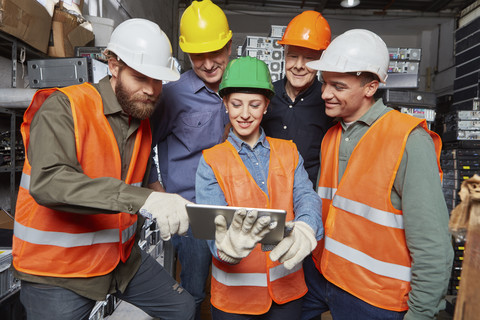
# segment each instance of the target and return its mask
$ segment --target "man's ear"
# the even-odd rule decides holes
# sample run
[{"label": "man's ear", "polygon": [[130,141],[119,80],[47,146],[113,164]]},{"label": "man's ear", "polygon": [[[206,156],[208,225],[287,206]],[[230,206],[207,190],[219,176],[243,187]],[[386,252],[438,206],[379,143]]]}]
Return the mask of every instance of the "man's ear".
[{"label": "man's ear", "polygon": [[119,66],[120,64],[118,60],[114,58],[110,58],[109,60],[108,58],[108,64],[110,71],[112,75],[112,77],[117,78],[119,70]]},{"label": "man's ear", "polygon": [[374,80],[369,83],[365,85],[365,96],[369,98],[372,98],[378,89],[379,85],[379,82],[376,80]]},{"label": "man's ear", "polygon": [[232,55],[231,54],[232,50],[232,40],[228,40],[230,41],[227,43],[228,48],[227,46],[228,56]]}]

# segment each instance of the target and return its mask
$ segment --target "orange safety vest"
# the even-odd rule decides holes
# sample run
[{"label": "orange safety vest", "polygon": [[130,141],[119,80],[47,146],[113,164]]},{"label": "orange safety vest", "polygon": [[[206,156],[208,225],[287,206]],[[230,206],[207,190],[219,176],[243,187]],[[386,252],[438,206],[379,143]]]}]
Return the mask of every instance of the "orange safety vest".
[{"label": "orange safety vest", "polygon": [[[259,243],[253,251],[239,263],[235,265],[224,263],[213,258],[211,289],[211,303],[217,308],[228,313],[257,315],[266,313],[270,309],[272,301],[281,304],[300,298],[307,292],[303,271],[301,262],[293,270],[288,270],[278,261],[274,262],[269,259],[269,252],[263,252]],[[232,206],[283,209],[287,211],[287,221],[294,220],[293,203],[293,189],[294,175],[298,162],[298,154],[295,144],[289,141],[267,137],[270,147],[269,171],[267,179],[269,196],[262,191],[248,171],[233,145],[228,141],[203,151],[204,160],[211,166],[228,204]]]},{"label": "orange safety vest", "polygon": [[421,125],[431,136],[435,144],[438,167],[441,175],[439,161],[441,141],[437,134],[428,130],[426,121],[395,111],[390,111],[373,124],[360,140],[352,153],[341,181],[338,184],[338,158],[342,129],[340,123],[331,128],[324,137],[321,150],[321,176],[319,182],[318,193],[322,199],[323,209],[322,216],[326,219],[325,228],[325,245],[314,251],[314,259],[317,267],[329,281],[362,300],[379,308],[396,311],[404,311],[408,309],[407,303],[411,277],[411,257],[406,243],[402,211],[394,208],[390,198],[397,171],[403,156],[407,139],[412,130]]},{"label": "orange safety vest", "polygon": [[[124,263],[129,256],[134,243],[138,215],[125,213],[109,214],[78,214],[59,211],[42,206],[35,202],[29,192],[31,167],[26,156],[17,200],[13,241],[13,264],[16,270],[26,273],[42,276],[63,277],[90,277],[104,275],[112,271],[121,259]],[[34,116],[48,96],[57,90],[62,92],[69,98],[73,117],[77,158],[85,174],[91,178],[110,177],[121,179],[121,158],[116,139],[107,119],[104,115],[102,99],[97,90],[89,83],[69,87],[38,90],[25,114],[21,129],[26,151],[28,150],[31,122]],[[136,135],[136,140],[125,183],[140,186],[145,172],[150,153],[151,135],[149,120],[144,120],[141,124]]]}]

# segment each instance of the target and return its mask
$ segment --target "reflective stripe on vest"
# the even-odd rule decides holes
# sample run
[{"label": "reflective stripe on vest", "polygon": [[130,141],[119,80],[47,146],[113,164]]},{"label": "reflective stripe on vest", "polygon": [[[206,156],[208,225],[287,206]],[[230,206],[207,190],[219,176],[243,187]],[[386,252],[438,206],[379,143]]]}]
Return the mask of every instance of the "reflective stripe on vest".
[{"label": "reflective stripe on vest", "polygon": [[[26,227],[15,221],[15,236],[25,241],[36,244],[51,245],[62,247],[75,247],[103,243],[119,242],[119,229],[110,229],[87,233],[79,233],[75,234],[59,232],[43,231],[32,228]],[[122,244],[128,241],[136,232],[137,222],[122,231]],[[29,191],[30,181],[30,175],[22,173],[20,184],[21,187]],[[133,186],[141,186],[141,182],[137,183],[132,183]]]},{"label": "reflective stripe on vest", "polygon": [[321,199],[329,199],[331,200],[335,194],[337,190],[336,188],[318,187],[318,188],[317,192]]},{"label": "reflective stripe on vest", "polygon": [[356,201],[350,200],[337,195],[333,198],[332,205],[340,209],[344,210],[362,217],[370,221],[384,226],[401,229],[404,229],[403,216],[374,208]]},{"label": "reflective stripe on vest", "polygon": [[360,251],[345,245],[328,237],[325,237],[325,249],[351,262],[361,266],[377,274],[404,281],[411,281],[411,268],[381,261],[373,258]]},{"label": "reflective stripe on vest", "polygon": [[[228,273],[216,267],[215,264],[212,264],[212,276],[219,282],[227,286],[245,286],[266,287],[268,286],[267,277],[266,273]],[[270,276],[270,281],[274,281],[281,278],[300,270],[302,268],[302,264],[300,263],[290,270],[286,269],[283,264],[275,267],[269,270]]]}]

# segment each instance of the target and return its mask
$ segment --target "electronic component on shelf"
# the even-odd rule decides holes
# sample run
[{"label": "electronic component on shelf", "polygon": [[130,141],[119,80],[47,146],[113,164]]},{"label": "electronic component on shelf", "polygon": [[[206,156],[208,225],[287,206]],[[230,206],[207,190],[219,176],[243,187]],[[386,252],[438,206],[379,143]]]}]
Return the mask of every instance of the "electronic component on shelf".
[{"label": "electronic component on shelf", "polygon": [[89,82],[92,76],[89,73],[89,65],[86,57],[80,58],[57,58],[33,60],[28,61],[28,71],[30,87],[35,88],[62,87],[72,85],[81,84],[85,82]]}]

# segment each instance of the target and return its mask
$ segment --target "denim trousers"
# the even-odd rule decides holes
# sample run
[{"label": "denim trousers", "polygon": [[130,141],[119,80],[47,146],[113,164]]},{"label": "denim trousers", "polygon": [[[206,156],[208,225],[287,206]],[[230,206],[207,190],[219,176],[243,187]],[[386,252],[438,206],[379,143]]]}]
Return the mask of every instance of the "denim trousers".
[{"label": "denim trousers", "polygon": [[303,299],[302,314],[301,320],[309,320],[329,310],[334,320],[402,320],[406,312],[397,312],[378,308],[367,303],[336,286],[324,278],[322,274],[317,270],[311,256],[308,256],[304,261],[303,265],[306,283],[309,290]]},{"label": "denim trousers", "polygon": [[[113,295],[138,307],[152,317],[174,320],[183,319],[194,319],[194,299],[187,291],[183,289],[153,257],[142,251],[142,263],[139,269],[123,293],[117,291]],[[80,320],[87,319],[96,302],[92,300],[79,295],[70,290],[59,287],[22,281],[20,295],[20,299],[26,310],[27,320]]]},{"label": "denim trousers", "polygon": [[283,304],[277,304],[273,301],[272,305],[267,313],[260,315],[232,314],[224,312],[212,306],[212,320],[295,320],[299,319],[302,309],[302,298]]},{"label": "denim trousers", "polygon": [[185,289],[194,297],[196,306],[196,314],[195,319],[200,320],[201,305],[206,295],[205,290],[206,283],[209,276],[209,270],[212,258],[210,250],[207,244],[206,240],[198,239],[194,238],[190,228],[186,236],[182,236],[174,235],[172,238],[172,243],[176,251],[181,266],[180,279],[182,287]]}]

